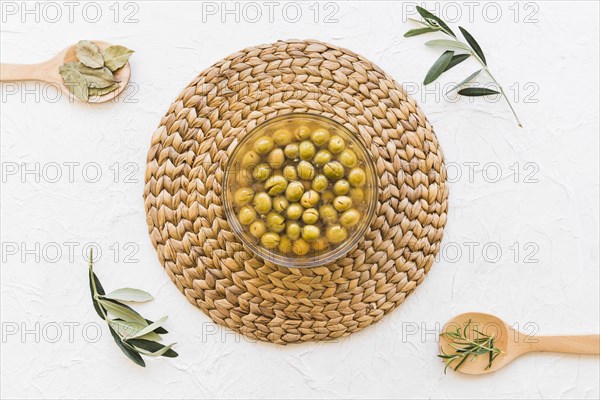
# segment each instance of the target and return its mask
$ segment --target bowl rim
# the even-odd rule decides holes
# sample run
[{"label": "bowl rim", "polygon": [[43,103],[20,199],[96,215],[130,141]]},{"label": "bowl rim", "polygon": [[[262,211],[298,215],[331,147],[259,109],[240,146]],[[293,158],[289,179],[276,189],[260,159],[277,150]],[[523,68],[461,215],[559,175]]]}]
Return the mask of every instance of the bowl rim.
[{"label": "bowl rim", "polygon": [[[245,247],[249,249],[252,254],[264,260],[282,267],[291,268],[311,268],[325,266],[331,264],[347,255],[351,249],[359,243],[371,225],[374,218],[379,196],[379,184],[374,161],[368,150],[368,148],[359,134],[353,132],[342,124],[329,117],[308,112],[293,112],[267,119],[250,130],[244,136],[236,145],[227,161],[223,178],[223,205],[226,219],[235,235]],[[366,214],[366,221],[343,242],[339,245],[321,254],[314,255],[310,257],[303,256],[287,257],[276,253],[276,250],[269,250],[247,238],[249,234],[245,232],[234,211],[233,203],[229,201],[227,188],[231,169],[232,161],[236,159],[244,145],[251,139],[258,130],[285,119],[291,118],[306,118],[324,121],[328,124],[340,130],[357,143],[364,160],[368,175],[372,176],[372,197],[368,204]]]}]

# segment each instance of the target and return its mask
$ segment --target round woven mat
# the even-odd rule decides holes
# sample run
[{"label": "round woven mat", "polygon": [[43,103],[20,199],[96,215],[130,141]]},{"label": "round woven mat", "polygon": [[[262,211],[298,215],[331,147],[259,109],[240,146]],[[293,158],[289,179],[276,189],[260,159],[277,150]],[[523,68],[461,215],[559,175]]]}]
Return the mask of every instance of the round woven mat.
[{"label": "round woven mat", "polygon": [[[317,41],[281,41],[273,44],[251,47],[231,55],[204,71],[189,84],[170,107],[153,136],[147,160],[145,194],[145,206],[151,240],[168,275],[190,302],[200,308],[216,322],[253,338],[282,344],[301,341],[333,339],[344,336],[373,324],[402,303],[423,279],[430,268],[439,249],[446,221],[448,191],[443,155],[431,126],[418,106],[393,79],[366,59],[350,51]],[[308,269],[287,269],[263,262],[248,251],[231,231],[222,207],[223,177],[227,162],[239,140],[257,125],[273,117],[294,112],[308,112],[330,117],[360,136],[373,156],[378,175],[379,193],[376,215],[364,238],[348,255],[332,265]]]}]

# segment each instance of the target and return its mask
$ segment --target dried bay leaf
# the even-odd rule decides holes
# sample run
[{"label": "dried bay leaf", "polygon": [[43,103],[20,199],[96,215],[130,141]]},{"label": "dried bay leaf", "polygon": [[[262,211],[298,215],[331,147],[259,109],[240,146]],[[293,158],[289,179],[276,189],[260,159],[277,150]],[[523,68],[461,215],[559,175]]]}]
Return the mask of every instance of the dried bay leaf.
[{"label": "dried bay leaf", "polygon": [[113,72],[119,69],[124,66],[127,62],[131,55],[134,51],[120,45],[113,45],[101,51],[104,61],[104,66],[108,68]]},{"label": "dried bay leaf", "polygon": [[59,72],[69,92],[79,99],[84,101],[88,101],[89,97],[89,93],[86,79],[85,78],[82,73],[77,70],[72,64],[76,63],[66,63],[59,68]]},{"label": "dried bay leaf", "polygon": [[91,68],[81,63],[76,63],[76,69],[84,76],[87,81],[90,88],[105,88],[110,86],[116,82],[112,73],[109,69],[105,67],[99,68]]},{"label": "dried bay leaf", "polygon": [[104,60],[100,51],[96,45],[92,42],[87,40],[79,41],[75,47],[75,51],[78,59],[85,65],[91,68],[100,68],[104,66]]},{"label": "dried bay leaf", "polygon": [[119,83],[115,83],[105,88],[88,88],[89,93],[89,97],[99,97],[107,94],[119,88]]}]

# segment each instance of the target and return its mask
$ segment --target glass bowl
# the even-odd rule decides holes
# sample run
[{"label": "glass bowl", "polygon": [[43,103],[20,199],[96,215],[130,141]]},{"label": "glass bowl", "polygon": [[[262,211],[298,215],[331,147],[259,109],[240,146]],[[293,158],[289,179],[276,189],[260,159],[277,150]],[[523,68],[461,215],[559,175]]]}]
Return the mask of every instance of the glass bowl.
[{"label": "glass bowl", "polygon": [[256,255],[263,259],[284,267],[305,268],[326,265],[344,256],[363,237],[373,218],[377,201],[377,178],[372,158],[360,138],[338,123],[326,117],[304,113],[293,113],[271,119],[257,126],[240,141],[229,160],[224,177],[224,205],[226,217],[236,236]]}]

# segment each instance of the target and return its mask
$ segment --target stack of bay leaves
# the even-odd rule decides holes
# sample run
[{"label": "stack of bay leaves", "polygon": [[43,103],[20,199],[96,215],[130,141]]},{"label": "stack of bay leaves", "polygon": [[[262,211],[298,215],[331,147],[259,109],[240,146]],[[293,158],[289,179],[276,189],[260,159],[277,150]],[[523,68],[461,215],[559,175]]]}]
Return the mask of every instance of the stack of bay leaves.
[{"label": "stack of bay leaves", "polygon": [[117,45],[113,45],[100,50],[97,45],[88,40],[82,40],[77,43],[74,50],[79,61],[63,63],[59,68],[59,72],[64,81],[65,85],[74,96],[83,101],[88,101],[90,97],[101,96],[105,95],[119,88],[119,82],[114,78],[114,73],[125,65],[128,61],[133,51],[123,46]]}]

